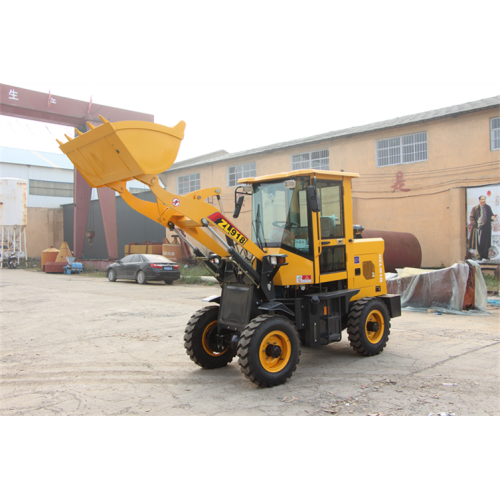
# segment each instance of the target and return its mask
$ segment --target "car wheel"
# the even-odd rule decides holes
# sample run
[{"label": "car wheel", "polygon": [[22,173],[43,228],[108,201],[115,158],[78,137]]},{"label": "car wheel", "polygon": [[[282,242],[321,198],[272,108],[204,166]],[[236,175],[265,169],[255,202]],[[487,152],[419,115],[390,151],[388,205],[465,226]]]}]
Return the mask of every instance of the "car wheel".
[{"label": "car wheel", "polygon": [[111,282],[115,282],[117,278],[116,277],[116,271],[114,269],[110,269],[108,272],[108,280]]},{"label": "car wheel", "polygon": [[146,284],[147,282],[146,276],[144,272],[143,271],[139,271],[137,274],[136,279],[137,283],[140,284]]}]

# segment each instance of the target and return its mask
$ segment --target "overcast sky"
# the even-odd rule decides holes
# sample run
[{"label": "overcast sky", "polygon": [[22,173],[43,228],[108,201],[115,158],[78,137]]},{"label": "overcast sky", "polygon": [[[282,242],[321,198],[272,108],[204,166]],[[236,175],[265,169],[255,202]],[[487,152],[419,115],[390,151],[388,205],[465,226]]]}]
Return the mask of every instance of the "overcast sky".
[{"label": "overcast sky", "polygon": [[[182,160],[222,149],[235,152],[280,142],[500,95],[500,65],[498,61],[498,37],[499,3],[479,0],[472,3],[429,1],[406,3],[399,1],[360,2],[308,1],[187,1],[180,3],[165,1],[139,4],[122,2],[38,2],[1,25],[0,38],[3,48],[0,63],[0,83],[87,101],[121,108],[153,114],[156,122],[173,127],[179,120],[187,121],[186,134],[177,159]],[[64,132],[73,135],[70,129],[0,116],[0,145],[43,151],[59,151],[55,138],[63,139]]]}]

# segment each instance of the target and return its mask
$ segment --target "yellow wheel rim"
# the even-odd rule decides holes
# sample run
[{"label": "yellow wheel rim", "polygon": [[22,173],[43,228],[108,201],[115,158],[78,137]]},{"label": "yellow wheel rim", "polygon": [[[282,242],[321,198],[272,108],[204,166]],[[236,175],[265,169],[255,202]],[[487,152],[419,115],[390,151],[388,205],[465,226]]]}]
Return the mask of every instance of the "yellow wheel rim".
[{"label": "yellow wheel rim", "polygon": [[217,324],[217,319],[207,325],[203,333],[202,338],[202,344],[205,352],[211,356],[216,357],[223,355],[229,348],[228,346],[224,351],[220,352],[213,351],[209,344],[209,338],[210,334]]},{"label": "yellow wheel rim", "polygon": [[374,310],[369,315],[366,321],[365,326],[366,337],[370,343],[375,344],[379,343],[384,335],[385,327],[384,317],[380,311]]},{"label": "yellow wheel rim", "polygon": [[283,331],[273,331],[266,336],[261,343],[259,351],[259,358],[262,366],[267,372],[275,373],[280,371],[285,368],[291,356],[291,345],[289,337]]}]

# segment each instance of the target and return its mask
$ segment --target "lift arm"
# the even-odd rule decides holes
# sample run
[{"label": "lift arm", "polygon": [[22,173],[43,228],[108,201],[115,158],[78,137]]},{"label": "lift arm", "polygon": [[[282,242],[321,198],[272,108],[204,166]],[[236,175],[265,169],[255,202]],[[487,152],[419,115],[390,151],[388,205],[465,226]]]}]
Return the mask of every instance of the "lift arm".
[{"label": "lift arm", "polygon": [[[107,185],[120,194],[123,199],[131,208],[152,220],[166,227],[169,227],[169,222],[182,229],[190,236],[219,256],[224,257],[228,255],[225,249],[221,246],[199,227],[191,225],[191,221],[178,212],[166,206],[159,199],[156,203],[140,199],[128,191],[125,181],[117,181]],[[196,199],[204,199],[210,196],[216,196],[221,191],[217,188],[210,188],[193,192],[184,196]]]}]

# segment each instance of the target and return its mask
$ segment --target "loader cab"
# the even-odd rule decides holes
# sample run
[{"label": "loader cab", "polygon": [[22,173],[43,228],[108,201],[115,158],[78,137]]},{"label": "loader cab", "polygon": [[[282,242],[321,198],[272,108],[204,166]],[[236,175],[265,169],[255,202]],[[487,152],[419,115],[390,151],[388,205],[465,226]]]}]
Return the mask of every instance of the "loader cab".
[{"label": "loader cab", "polygon": [[[334,273],[342,273],[346,271],[346,229],[344,198],[344,180],[342,175],[327,172],[306,170],[267,176],[250,180],[253,188],[252,205],[252,240],[265,251],[271,253],[286,253],[291,261],[296,263],[295,270],[300,266],[305,270],[302,274],[284,268],[280,275],[290,274],[283,284],[298,283],[303,276],[310,276],[310,283],[335,279]],[[311,200],[311,192],[315,193],[318,199],[317,207]]]}]

